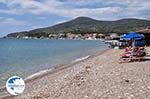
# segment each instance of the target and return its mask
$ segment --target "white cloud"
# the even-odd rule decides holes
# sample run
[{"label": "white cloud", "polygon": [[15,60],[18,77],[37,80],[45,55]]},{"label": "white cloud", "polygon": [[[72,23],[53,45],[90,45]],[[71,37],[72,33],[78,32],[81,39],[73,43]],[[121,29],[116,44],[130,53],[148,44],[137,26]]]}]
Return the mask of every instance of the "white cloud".
[{"label": "white cloud", "polygon": [[[0,13],[15,14],[23,14],[30,13],[38,15],[44,14],[44,13],[52,15],[57,15],[74,18],[74,17],[83,16],[87,16],[96,18],[101,19],[115,19],[121,16],[124,17],[128,16],[131,17],[136,17],[139,15],[140,17],[144,16],[139,14],[142,14],[140,13],[147,10],[150,11],[150,1],[146,0],[107,0],[108,1],[104,0],[66,0],[62,2],[63,1],[53,0],[44,0],[40,2],[41,1],[35,0],[2,0],[0,1],[7,5],[8,9],[6,10],[7,9],[0,10]],[[100,7],[93,8],[85,7],[91,4],[93,4],[97,5],[98,4],[102,6]],[[86,5],[82,8],[74,7],[70,7],[69,4],[71,3],[77,5],[81,5],[79,6]],[[118,6],[119,5],[121,6]]]}]

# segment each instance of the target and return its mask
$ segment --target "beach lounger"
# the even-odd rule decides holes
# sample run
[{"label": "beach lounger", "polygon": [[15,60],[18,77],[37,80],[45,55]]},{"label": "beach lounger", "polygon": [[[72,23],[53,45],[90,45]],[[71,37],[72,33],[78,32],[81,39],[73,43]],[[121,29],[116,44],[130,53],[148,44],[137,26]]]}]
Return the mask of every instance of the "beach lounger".
[{"label": "beach lounger", "polygon": [[143,60],[145,58],[143,57],[133,57],[132,56],[131,61],[138,61],[139,62]]},{"label": "beach lounger", "polygon": [[141,59],[142,61],[145,55],[146,55],[146,51],[145,48],[137,48],[139,49],[135,48],[137,49],[133,49],[132,53],[130,50],[129,52],[125,51],[125,53],[121,55],[120,60],[119,58],[120,62],[120,63],[124,63],[129,62],[139,61],[140,63]]},{"label": "beach lounger", "polygon": [[119,61],[120,59],[120,63],[126,63],[131,62],[131,60],[130,56],[124,56],[120,57]]},{"label": "beach lounger", "polygon": [[132,57],[122,57],[118,60],[120,60],[120,63],[125,63],[138,61],[140,62],[141,61],[145,58],[143,57],[139,57],[133,56],[135,57],[130,56]]}]

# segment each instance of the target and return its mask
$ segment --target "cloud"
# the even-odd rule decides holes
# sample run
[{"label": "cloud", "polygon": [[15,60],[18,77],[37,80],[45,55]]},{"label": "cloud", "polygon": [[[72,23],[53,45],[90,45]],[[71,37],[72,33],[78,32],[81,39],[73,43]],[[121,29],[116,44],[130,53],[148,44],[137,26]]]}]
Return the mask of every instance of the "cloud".
[{"label": "cloud", "polygon": [[83,16],[89,17],[101,20],[115,20],[123,18],[133,18],[150,19],[150,0],[0,0],[0,27],[1,33],[6,33],[14,31],[29,30],[33,28],[42,27],[44,27],[50,25],[61,23],[67,21],[76,17]]},{"label": "cloud", "polygon": [[36,15],[48,14],[51,15],[58,15],[60,16],[72,18],[80,16],[86,16],[95,18],[100,19],[110,19],[108,20],[115,19],[125,17],[141,17],[145,18],[145,16],[148,17],[150,15],[140,14],[146,11],[149,12],[150,10],[150,1],[148,0],[107,0],[108,1],[104,0],[1,0],[2,3],[6,5],[8,9],[2,9],[1,8],[0,13],[13,14],[26,14],[28,13]]},{"label": "cloud", "polygon": [[18,20],[17,20],[13,18],[6,18],[0,17],[0,25],[4,25],[2,26],[6,25],[10,25],[8,26],[13,25],[20,25],[18,26],[23,25],[27,25],[28,24],[29,26],[29,22]]}]

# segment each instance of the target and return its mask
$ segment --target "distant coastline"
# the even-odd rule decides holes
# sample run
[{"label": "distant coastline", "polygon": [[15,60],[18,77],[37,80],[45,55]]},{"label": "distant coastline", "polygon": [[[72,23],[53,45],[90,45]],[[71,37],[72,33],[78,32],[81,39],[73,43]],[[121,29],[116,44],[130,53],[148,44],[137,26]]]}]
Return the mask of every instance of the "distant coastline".
[{"label": "distant coastline", "polygon": [[32,39],[44,39],[59,40],[104,40],[105,36],[102,34],[92,33],[83,35],[83,36],[79,34],[72,34],[70,33],[66,34],[66,37],[65,34],[61,34],[63,33],[59,34],[50,34],[50,37],[43,37],[41,36],[40,38],[36,37],[22,36],[23,37],[16,36],[18,37],[3,37],[3,39],[27,39],[25,40]]}]

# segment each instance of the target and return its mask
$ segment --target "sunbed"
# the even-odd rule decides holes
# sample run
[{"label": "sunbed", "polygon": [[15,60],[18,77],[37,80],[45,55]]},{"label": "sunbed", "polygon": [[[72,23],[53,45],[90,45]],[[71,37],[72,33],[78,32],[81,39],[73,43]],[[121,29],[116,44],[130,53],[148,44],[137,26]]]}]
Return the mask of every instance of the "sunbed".
[{"label": "sunbed", "polygon": [[145,48],[139,48],[137,49],[138,48],[134,49],[131,51],[125,52],[125,53],[121,55],[120,59],[119,59],[121,63],[124,62],[128,62],[139,61],[143,60],[144,56],[146,55],[146,51]]}]

